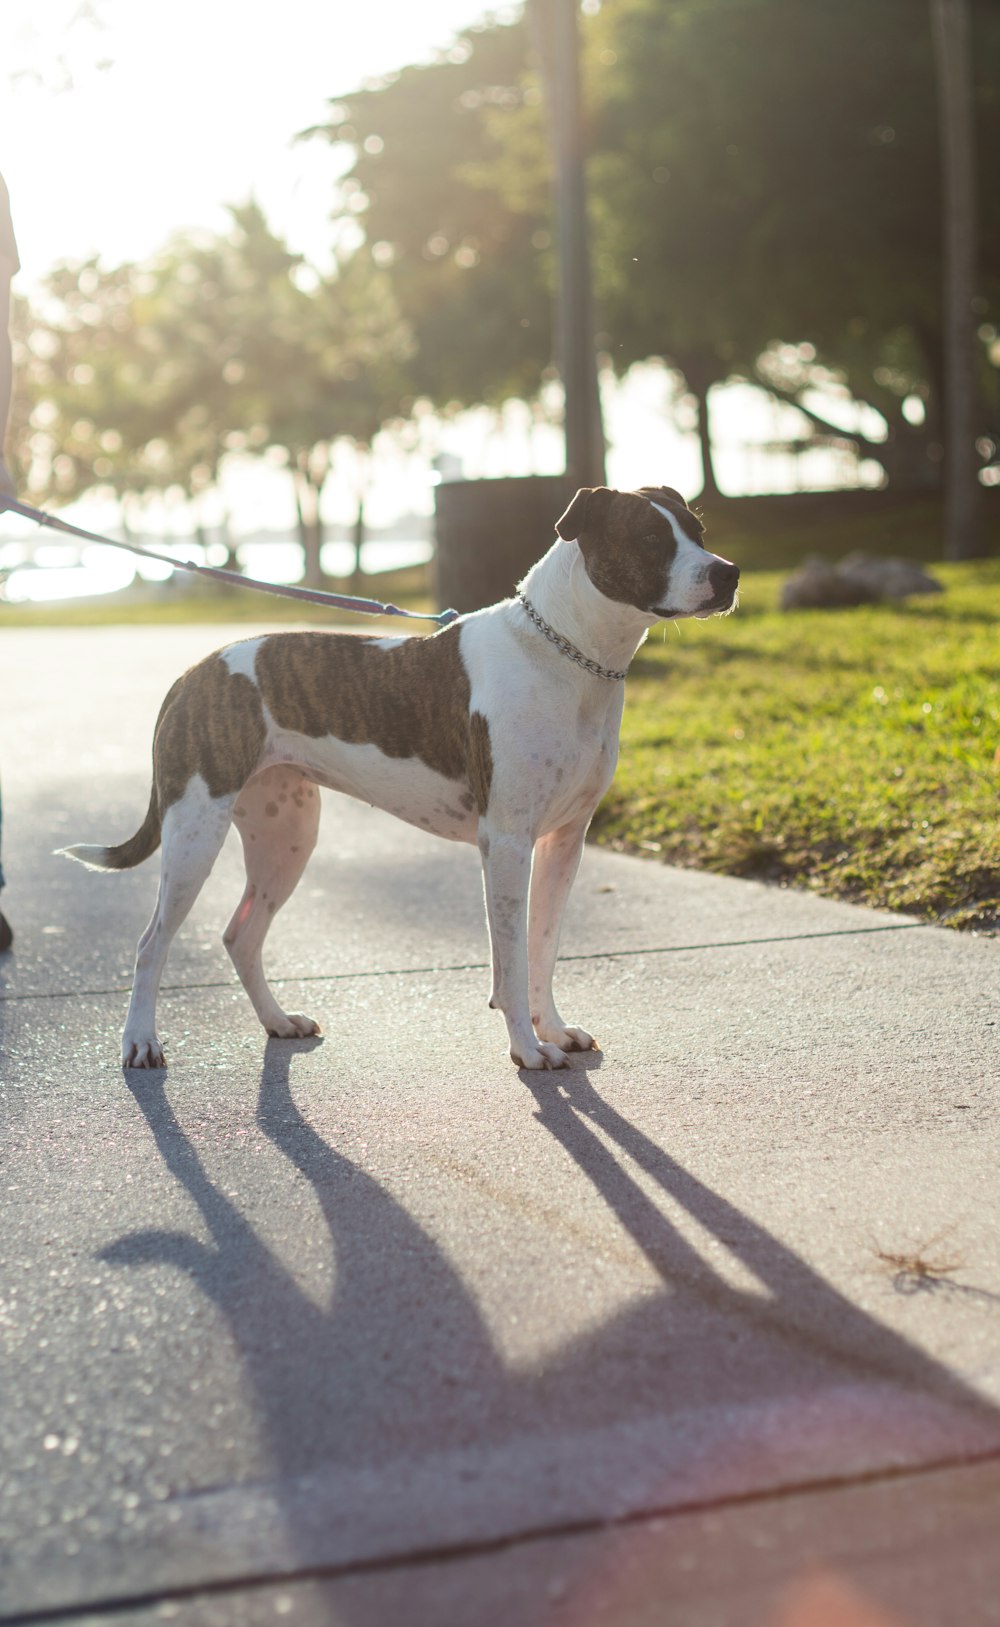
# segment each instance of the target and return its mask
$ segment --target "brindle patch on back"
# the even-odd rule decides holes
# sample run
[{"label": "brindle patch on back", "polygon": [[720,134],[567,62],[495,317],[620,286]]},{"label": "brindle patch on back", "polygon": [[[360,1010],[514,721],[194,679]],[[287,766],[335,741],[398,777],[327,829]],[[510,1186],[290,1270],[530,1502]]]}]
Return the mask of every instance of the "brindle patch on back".
[{"label": "brindle patch on back", "polygon": [[161,818],[167,808],[180,799],[194,773],[202,774],[212,798],[238,792],[254,772],[262,754],[266,733],[260,696],[251,678],[231,671],[218,653],[193,667],[172,686],[163,703],[156,726],[153,749],[155,782]]},{"label": "brindle patch on back", "polygon": [[331,734],[349,744],[374,744],[391,759],[417,758],[443,777],[469,785],[479,804],[480,788],[488,798],[490,768],[488,727],[470,720],[470,685],[459,647],[460,627],[454,626],[429,636],[409,638],[387,647],[368,637],[331,633],[274,634],[261,643],[255,673],[267,706],[279,728],[318,738]]}]

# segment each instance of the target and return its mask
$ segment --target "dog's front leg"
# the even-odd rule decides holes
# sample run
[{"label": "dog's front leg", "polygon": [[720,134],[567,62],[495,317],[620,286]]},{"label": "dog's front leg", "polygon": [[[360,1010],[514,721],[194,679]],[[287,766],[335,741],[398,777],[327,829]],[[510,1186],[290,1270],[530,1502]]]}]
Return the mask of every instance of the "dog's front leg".
[{"label": "dog's front leg", "polygon": [[551,1069],[569,1065],[564,1052],[556,1045],[539,1041],[532,1026],[529,999],[527,936],[528,896],[531,872],[532,844],[530,838],[497,830],[484,821],[479,838],[494,971],[491,1005],[503,1012],[508,1028],[511,1058],[517,1065],[531,1069]]},{"label": "dog's front leg", "polygon": [[536,844],[531,880],[528,937],[530,1005],[533,1027],[540,1040],[553,1042],[564,1051],[599,1049],[592,1035],[582,1028],[566,1025],[554,1005],[552,983],[564,908],[579,865],[590,816],[583,820],[568,824],[546,833]]}]

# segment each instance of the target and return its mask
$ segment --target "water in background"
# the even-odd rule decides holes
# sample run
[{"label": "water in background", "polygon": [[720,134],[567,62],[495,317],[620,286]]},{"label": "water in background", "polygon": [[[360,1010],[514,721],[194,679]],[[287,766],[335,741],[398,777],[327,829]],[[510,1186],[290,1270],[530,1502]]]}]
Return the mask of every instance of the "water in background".
[{"label": "water in background", "polygon": [[[48,602],[121,592],[136,583],[162,583],[172,576],[177,586],[195,580],[156,561],[143,561],[120,550],[88,544],[36,542],[39,532],[34,527],[30,532],[0,543],[0,580],[3,584],[3,596],[11,603]],[[265,539],[237,541],[240,563],[245,575],[282,584],[299,582],[302,572],[302,549],[290,538],[269,536]],[[361,567],[369,576],[427,563],[433,555],[432,543],[426,538],[375,538],[362,545]],[[203,548],[196,543],[139,536],[136,540],[164,553],[199,564],[226,565],[226,550],[216,545]],[[333,578],[346,578],[353,569],[354,549],[347,542],[331,541],[324,546],[321,557],[324,570]]]}]

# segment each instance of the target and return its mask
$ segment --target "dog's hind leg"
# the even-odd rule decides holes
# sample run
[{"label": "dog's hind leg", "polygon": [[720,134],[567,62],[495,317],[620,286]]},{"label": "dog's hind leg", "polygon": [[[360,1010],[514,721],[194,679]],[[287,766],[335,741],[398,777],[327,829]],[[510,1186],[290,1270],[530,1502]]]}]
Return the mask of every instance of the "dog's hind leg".
[{"label": "dog's hind leg", "polygon": [[532,1022],[539,1039],[556,1044],[564,1051],[598,1049],[596,1042],[586,1030],[565,1024],[554,1005],[552,983],[564,909],[581,858],[588,821],[561,826],[540,838],[535,847],[530,889],[528,936],[529,979]]},{"label": "dog's hind leg", "polygon": [[194,903],[215,862],[229,827],[234,798],[230,795],[212,798],[201,775],[193,776],[180,799],[168,808],[162,822],[162,853],[159,892],[153,916],[138,944],[132,994],[122,1042],[123,1067],[152,1068],[165,1066],[165,1057],[155,1031],[155,1009],[161,976],[173,938]]},{"label": "dog's hind leg", "polygon": [[273,917],[293,893],[316,843],[320,812],[319,789],[296,768],[281,764],[266,770],[248,782],[237,798],[233,819],[243,842],[247,879],[245,893],[224,934],[224,943],[261,1022],[269,1034],[284,1038],[319,1034],[319,1024],[300,1014],[288,1014],[279,1006],[265,978],[262,961],[263,944]]}]

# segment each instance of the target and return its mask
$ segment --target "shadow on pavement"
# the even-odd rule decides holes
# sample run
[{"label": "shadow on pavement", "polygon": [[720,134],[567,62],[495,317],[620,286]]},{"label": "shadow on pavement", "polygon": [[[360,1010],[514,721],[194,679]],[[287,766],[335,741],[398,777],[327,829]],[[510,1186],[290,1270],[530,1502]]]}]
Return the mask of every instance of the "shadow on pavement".
[{"label": "shadow on pavement", "polygon": [[[155,1074],[130,1087],[169,1170],[197,1204],[213,1241],[207,1246],[186,1233],[147,1229],[117,1240],[102,1257],[122,1267],[164,1261],[189,1274],[225,1317],[249,1383],[273,1468],[273,1492],[296,1542],[292,1481],[321,1467],[379,1467],[425,1452],[470,1448],[484,1453],[510,1439],[551,1440],[554,1455],[569,1434],[730,1405],[779,1406],[779,1428],[795,1428],[794,1394],[814,1413],[834,1389],[880,1381],[921,1401],[937,1401],[971,1425],[997,1429],[998,1413],[938,1363],[856,1307],[785,1245],[693,1175],[604,1100],[581,1067],[529,1083],[541,1126],[560,1144],[661,1277],[664,1289],[642,1294],[598,1329],[571,1340],[533,1368],[513,1369],[502,1361],[473,1294],[439,1245],[375,1180],[318,1135],[294,1102],[289,1077],[294,1058],[317,1042],[269,1042],[260,1083],[258,1123],[271,1142],[312,1186],[336,1252],[335,1288],[328,1308],[317,1307],[207,1173]],[[714,1268],[668,1216],[674,1204],[730,1257]],[[526,1524],[544,1525],[531,1484],[525,1494]],[[374,1620],[356,1596],[350,1620]],[[315,1546],[302,1562],[315,1565]]]},{"label": "shadow on pavement", "polygon": [[[828,1370],[831,1383],[867,1378],[888,1380],[999,1422],[1000,1414],[946,1369],[853,1304],[788,1247],[698,1179],[608,1104],[584,1076],[575,1071],[531,1087],[539,1109],[537,1117],[588,1177],[675,1296],[690,1297],[714,1311],[736,1316],[747,1328],[760,1331],[789,1348],[812,1380],[817,1360]],[[741,1290],[712,1270],[605,1144],[598,1132],[612,1142],[756,1279],[758,1290]],[[643,1321],[662,1318],[663,1304],[625,1313],[635,1332]],[[708,1351],[701,1356],[716,1386],[721,1353]]]},{"label": "shadow on pavement", "polygon": [[211,1182],[167,1098],[163,1076],[152,1073],[129,1087],[149,1124],[165,1163],[196,1203],[214,1240],[210,1248],[186,1234],[150,1230],[134,1234],[105,1249],[102,1257],[115,1264],[170,1263],[189,1273],[224,1315],[256,1394],[276,1473],[282,1479],[331,1462],[378,1462],[387,1453],[429,1445],[419,1424],[436,1400],[455,1424],[473,1429],[480,1412],[470,1391],[494,1393],[503,1375],[476,1306],[436,1244],[374,1180],[322,1140],[295,1106],[288,1081],[292,1057],[322,1042],[308,1041],[267,1043],[257,1116],[261,1129],[313,1186],[335,1248],[335,1289],[329,1308],[319,1308],[259,1238],[234,1203]]}]

